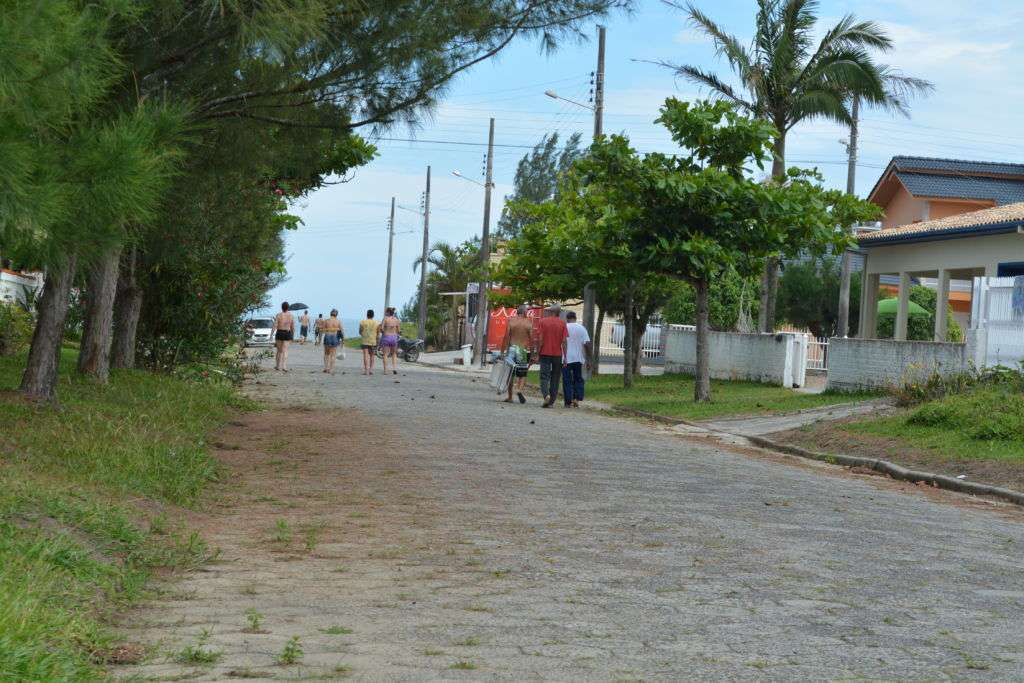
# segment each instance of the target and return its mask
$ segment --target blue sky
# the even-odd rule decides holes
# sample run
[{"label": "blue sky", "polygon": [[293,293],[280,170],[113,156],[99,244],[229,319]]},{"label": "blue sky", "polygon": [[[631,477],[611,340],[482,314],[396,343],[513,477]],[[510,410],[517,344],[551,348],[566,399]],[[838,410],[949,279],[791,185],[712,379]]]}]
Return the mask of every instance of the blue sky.
[{"label": "blue sky", "polygon": [[[583,44],[567,43],[554,55],[541,55],[536,44],[521,42],[457,80],[432,116],[418,130],[396,129],[384,135],[417,142],[378,141],[379,158],[356,172],[350,182],[321,189],[293,206],[305,225],[287,237],[288,280],[271,294],[274,307],[283,299],[308,303],[314,314],[337,306],[345,319],[360,319],[367,308],[382,309],[387,251],[387,218],[392,195],[403,206],[418,210],[427,164],[432,166],[431,239],[457,243],[480,233],[483,210],[483,188],[453,176],[453,169],[481,181],[489,116],[496,119],[496,147],[494,173],[496,187],[491,224],[495,226],[520,157],[546,133],[591,135],[591,112],[544,96],[549,88],[568,98],[586,101],[596,60],[596,39]],[[882,23],[897,44],[881,61],[934,82],[937,90],[929,98],[913,102],[910,120],[877,111],[863,112],[857,190],[866,195],[891,156],[902,154],[1021,162],[1024,154],[1021,107],[1024,103],[1024,39],[1024,4],[1011,0],[928,0],[821,1],[822,26],[829,25],[847,12]],[[653,120],[666,96],[693,99],[703,95],[692,84],[675,80],[671,71],[637,60],[663,60],[700,65],[727,76],[729,67],[686,24],[679,11],[653,0],[639,0],[636,13],[607,19],[606,94],[605,132],[628,134],[637,149],[673,152],[673,145]],[[788,140],[787,159],[791,165],[820,168],[830,186],[845,188],[845,152],[839,141],[847,132],[826,122],[812,122],[794,129]],[[392,303],[401,307],[414,293],[418,278],[411,267],[421,248],[422,220],[413,210],[397,210]],[[698,7],[745,40],[752,30],[754,0],[697,0]],[[446,144],[434,141],[476,143],[480,146]]]}]

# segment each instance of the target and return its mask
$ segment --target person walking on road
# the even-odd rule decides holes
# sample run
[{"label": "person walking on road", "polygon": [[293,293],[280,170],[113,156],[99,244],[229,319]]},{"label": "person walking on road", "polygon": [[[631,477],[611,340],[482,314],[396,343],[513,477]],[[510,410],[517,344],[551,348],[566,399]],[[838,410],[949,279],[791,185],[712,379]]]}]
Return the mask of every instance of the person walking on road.
[{"label": "person walking on road", "polygon": [[274,321],[273,333],[276,347],[275,370],[287,372],[287,366],[288,344],[294,337],[295,318],[293,314],[289,312],[289,303],[286,301],[281,304],[281,312],[276,315]]},{"label": "person walking on road", "polygon": [[308,311],[304,310],[300,318],[300,335],[302,338],[301,342],[304,346],[306,342],[307,344],[309,329],[309,318]]},{"label": "person walking on road", "polygon": [[363,375],[372,375],[375,358],[376,347],[378,340],[378,334],[380,325],[378,321],[374,320],[375,312],[371,309],[366,311],[366,318],[360,322],[359,327],[361,346],[363,358]]},{"label": "person walking on road", "polygon": [[393,374],[397,375],[397,354],[401,328],[401,323],[395,314],[395,310],[392,306],[385,309],[385,316],[381,322],[379,330],[380,336],[380,343],[382,350],[382,358],[384,375],[388,370],[388,360],[390,355],[391,361],[391,365]]},{"label": "person walking on road", "polygon": [[539,357],[541,391],[544,396],[543,408],[551,408],[557,399],[560,378],[562,370],[562,363],[565,353],[568,334],[566,323],[560,318],[561,308],[559,304],[553,304],[545,309],[544,314],[539,325],[537,345]]},{"label": "person walking on road", "polygon": [[324,322],[323,315],[321,312],[318,317],[314,323],[314,346],[320,345],[323,335],[322,326]]},{"label": "person walking on road", "polygon": [[566,341],[565,362],[563,369],[563,390],[565,407],[579,408],[579,403],[584,399],[584,365],[589,372],[591,365],[592,344],[588,332],[584,326],[576,321],[577,317],[575,312],[571,311],[566,315],[568,336]]},{"label": "person walking on road", "polygon": [[515,363],[514,372],[514,378],[509,382],[508,393],[505,402],[511,403],[514,389],[521,404],[527,402],[524,393],[525,384],[530,364],[530,354],[533,347],[533,328],[532,321],[527,317],[528,307],[524,304],[518,307],[516,316],[509,318],[507,331],[502,343],[502,352]]},{"label": "person walking on road", "polygon": [[323,372],[333,375],[338,347],[343,343],[344,335],[343,328],[336,309],[332,309],[330,313],[330,318],[317,321],[320,326],[323,335],[324,355],[324,367]]}]

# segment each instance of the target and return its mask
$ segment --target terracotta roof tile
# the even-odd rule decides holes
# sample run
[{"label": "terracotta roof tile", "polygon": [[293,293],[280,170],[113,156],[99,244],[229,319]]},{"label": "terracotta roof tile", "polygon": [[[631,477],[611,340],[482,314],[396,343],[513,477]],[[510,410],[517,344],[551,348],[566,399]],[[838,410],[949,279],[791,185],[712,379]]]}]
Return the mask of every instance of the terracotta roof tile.
[{"label": "terracotta roof tile", "polygon": [[899,240],[915,236],[940,235],[945,232],[957,231],[974,228],[982,228],[1019,221],[1024,224],[1024,201],[942,218],[884,229],[880,231],[860,235],[857,240],[862,244]]}]

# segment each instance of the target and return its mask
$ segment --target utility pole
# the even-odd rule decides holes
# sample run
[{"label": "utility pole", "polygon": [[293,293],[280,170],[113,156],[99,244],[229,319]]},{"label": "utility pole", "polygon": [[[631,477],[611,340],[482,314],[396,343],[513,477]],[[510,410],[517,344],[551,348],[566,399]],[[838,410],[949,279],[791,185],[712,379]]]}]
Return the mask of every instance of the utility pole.
[{"label": "utility pole", "polygon": [[429,226],[430,204],[430,188],[431,168],[428,164],[427,169],[423,219],[423,238],[418,318],[418,336],[421,340],[426,338],[427,304],[427,276],[429,249]]},{"label": "utility pole", "polygon": [[[598,53],[597,68],[595,73],[594,106],[594,140],[596,141],[603,133],[604,94],[605,72],[605,54],[606,28],[598,25]],[[595,292],[593,283],[587,283],[584,288],[583,295],[583,323],[592,341],[596,339],[595,332]],[[600,351],[594,341],[592,366],[595,373],[599,365]]]},{"label": "utility pole", "polygon": [[481,282],[477,302],[476,343],[477,356],[481,368],[486,368],[487,343],[486,345],[487,324],[489,320],[488,295],[489,284],[486,274],[489,268],[490,256],[490,241],[489,237],[493,167],[493,155],[495,120],[492,116],[489,123],[488,149],[486,162],[484,211],[480,251],[481,261]]},{"label": "utility pole", "polygon": [[390,308],[391,279],[392,271],[393,242],[394,236],[395,204],[395,197],[393,196],[391,202],[389,225],[388,256],[387,261],[386,282],[384,302],[384,309]]},{"label": "utility pole", "polygon": [[[847,338],[849,331],[849,308],[852,260],[851,250],[847,249],[842,253],[839,300],[837,316],[837,337]],[[850,134],[847,147],[848,162],[847,193],[851,195],[855,194],[856,169],[858,149],[859,97],[855,96],[852,100]],[[866,296],[863,291],[860,296]]]}]

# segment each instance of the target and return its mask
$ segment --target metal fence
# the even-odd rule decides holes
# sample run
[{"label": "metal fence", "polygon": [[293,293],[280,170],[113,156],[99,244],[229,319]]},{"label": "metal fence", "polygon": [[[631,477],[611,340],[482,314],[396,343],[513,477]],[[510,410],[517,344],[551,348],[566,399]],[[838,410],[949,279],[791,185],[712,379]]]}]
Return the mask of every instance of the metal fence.
[{"label": "metal fence", "polygon": [[827,337],[820,337],[814,338],[808,335],[807,370],[813,370],[826,371],[828,368],[828,356],[829,342]]},{"label": "metal fence", "polygon": [[975,278],[972,299],[972,328],[985,328],[987,339],[986,364],[990,366],[999,365],[1013,366],[1024,361],[1024,309],[1024,282],[1018,282],[1012,277],[1003,278],[988,277]]}]

